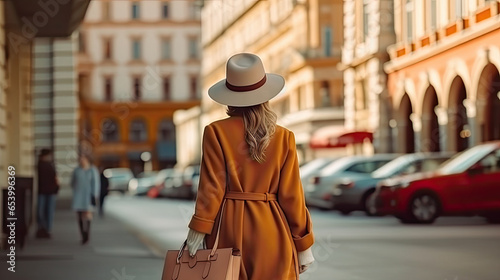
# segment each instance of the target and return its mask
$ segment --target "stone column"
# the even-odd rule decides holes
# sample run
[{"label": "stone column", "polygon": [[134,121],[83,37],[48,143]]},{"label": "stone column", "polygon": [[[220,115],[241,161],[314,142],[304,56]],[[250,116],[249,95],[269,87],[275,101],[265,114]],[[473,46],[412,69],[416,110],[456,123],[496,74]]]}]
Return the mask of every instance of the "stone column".
[{"label": "stone column", "polygon": [[443,151],[451,151],[451,149],[449,149],[449,145],[447,144],[448,140],[447,138],[448,134],[447,126],[448,124],[448,113],[446,108],[440,106],[436,106],[435,110],[438,120],[440,132],[440,150]]}]

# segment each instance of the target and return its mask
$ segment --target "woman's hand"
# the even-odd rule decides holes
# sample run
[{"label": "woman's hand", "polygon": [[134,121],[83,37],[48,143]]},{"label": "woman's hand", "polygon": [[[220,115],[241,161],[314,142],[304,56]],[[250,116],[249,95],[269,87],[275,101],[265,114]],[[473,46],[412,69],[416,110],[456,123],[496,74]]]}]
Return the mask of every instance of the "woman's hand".
[{"label": "woman's hand", "polygon": [[188,233],[187,240],[187,245],[190,256],[193,257],[204,240],[205,234],[191,229],[190,228]]},{"label": "woman's hand", "polygon": [[298,253],[299,265],[299,272],[300,274],[306,271],[309,267],[315,260],[312,252],[311,247],[306,250]]}]

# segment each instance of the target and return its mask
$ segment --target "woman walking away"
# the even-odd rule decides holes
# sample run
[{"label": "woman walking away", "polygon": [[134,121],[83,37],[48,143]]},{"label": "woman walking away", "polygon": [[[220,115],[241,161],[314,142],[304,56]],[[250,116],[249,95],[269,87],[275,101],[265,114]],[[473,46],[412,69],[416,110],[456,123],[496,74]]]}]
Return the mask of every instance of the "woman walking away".
[{"label": "woman walking away", "polygon": [[199,187],[194,215],[190,221],[187,242],[190,255],[194,256],[204,238],[209,248],[213,246],[218,224],[214,225],[220,214],[222,202],[226,200],[225,208],[221,222],[219,248],[231,247],[240,250],[242,259],[239,280],[280,280],[299,279],[299,274],[305,271],[314,260],[311,249],[314,242],[311,219],[305,203],[300,177],[294,134],[285,128],[276,124],[276,115],[270,108],[268,101],[284,89],[284,80],[280,75],[266,73],[259,57],[253,54],[243,53],[235,55],[228,60],[226,67],[226,78],[212,86],[208,92],[210,97],[217,102],[227,106],[228,118],[216,121],[205,127],[202,142],[203,152]]},{"label": "woman walking away", "polygon": [[90,227],[92,217],[92,213],[94,209],[95,203],[98,199],[100,184],[100,180],[98,171],[96,167],[91,165],[90,159],[88,155],[80,154],[79,159],[79,166],[75,168],[72,175],[71,184],[73,191],[73,199],[72,206],[73,210],[77,212],[78,223],[82,239],[81,243],[85,244],[89,241]]}]

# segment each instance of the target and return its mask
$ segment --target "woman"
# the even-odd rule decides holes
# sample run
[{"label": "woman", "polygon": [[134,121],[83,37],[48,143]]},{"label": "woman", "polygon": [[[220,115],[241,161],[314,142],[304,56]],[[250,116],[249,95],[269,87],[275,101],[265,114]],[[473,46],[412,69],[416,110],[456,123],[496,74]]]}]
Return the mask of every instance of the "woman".
[{"label": "woman", "polygon": [[92,213],[94,209],[95,203],[98,199],[100,180],[98,171],[96,167],[91,165],[90,159],[88,155],[80,154],[79,157],[79,166],[74,169],[71,181],[71,186],[73,190],[73,197],[72,206],[73,210],[77,212],[77,216],[79,225],[80,232],[82,239],[81,244],[87,244],[89,240],[90,228],[92,217]]},{"label": "woman", "polygon": [[214,122],[205,127],[203,138],[203,153],[195,212],[190,222],[187,242],[190,255],[194,255],[205,237],[208,248],[213,246],[217,226],[215,224],[223,199],[227,200],[221,223],[219,248],[232,247],[241,251],[242,261],[240,272],[240,280],[285,279],[298,279],[300,273],[304,272],[314,260],[310,249],[314,241],[310,216],[305,204],[300,178],[294,135],[292,132],[276,124],[276,114],[270,110],[268,101],[279,93],[284,87],[284,79],[279,75],[265,73],[261,59],[253,54],[243,53],[235,55],[228,60],[226,67],[226,79],[215,84],[209,90],[209,96],[217,102],[228,106],[227,110],[228,118]]}]

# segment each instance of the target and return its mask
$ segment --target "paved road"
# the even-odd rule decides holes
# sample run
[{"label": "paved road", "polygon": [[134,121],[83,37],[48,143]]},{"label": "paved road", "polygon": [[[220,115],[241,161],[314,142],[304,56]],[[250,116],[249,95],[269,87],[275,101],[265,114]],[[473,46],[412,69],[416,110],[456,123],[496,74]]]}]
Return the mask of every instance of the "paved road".
[{"label": "paved road", "polygon": [[[402,225],[396,219],[388,217],[378,218],[369,218],[360,213],[345,218],[333,212],[323,212],[311,209],[317,243],[312,247],[317,261],[309,271],[301,276],[302,280],[312,279],[317,280],[485,280],[500,280],[500,225],[488,225],[483,219],[476,217],[441,218],[433,225]],[[122,221],[144,241],[157,255],[162,256],[167,249],[177,249],[186,236],[187,230],[186,226],[193,212],[193,202],[167,199],[154,199],[124,196],[115,196],[108,199],[108,213]]]}]

